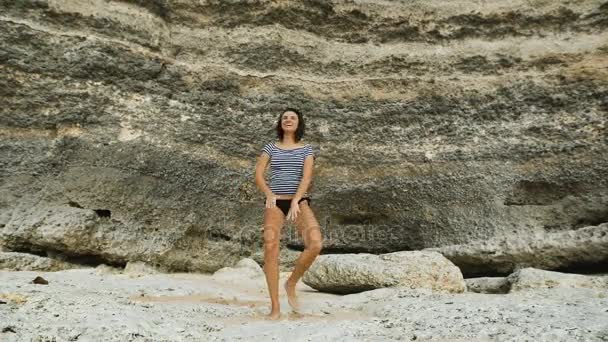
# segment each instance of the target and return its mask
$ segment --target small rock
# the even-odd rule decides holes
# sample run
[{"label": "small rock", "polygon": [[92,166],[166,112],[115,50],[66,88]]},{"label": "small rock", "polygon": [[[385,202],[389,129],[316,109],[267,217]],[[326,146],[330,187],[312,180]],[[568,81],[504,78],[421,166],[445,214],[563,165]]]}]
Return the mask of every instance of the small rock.
[{"label": "small rock", "polygon": [[244,258],[237,263],[234,267],[225,267],[217,271],[212,275],[213,279],[222,281],[235,282],[241,282],[244,278],[249,279],[259,279],[264,277],[264,273],[262,268],[252,259],[248,258]]},{"label": "small rock", "polygon": [[100,275],[111,274],[118,274],[122,273],[122,269],[121,269],[104,264],[99,264],[95,269],[96,273]]},{"label": "small rock", "polygon": [[131,261],[125,265],[124,273],[129,275],[133,277],[140,277],[146,275],[159,273],[159,271],[154,267],[144,262],[135,261],[131,262]]},{"label": "small rock", "polygon": [[478,293],[495,294],[504,294],[508,292],[510,288],[510,284],[506,277],[481,277],[477,278],[471,278],[465,279],[467,291],[472,292]]},{"label": "small rock", "polygon": [[48,285],[48,281],[45,279],[39,276],[38,276],[31,282],[35,284]]},{"label": "small rock", "polygon": [[13,326],[7,326],[2,329],[2,333],[13,332],[11,333],[16,333],[16,328]]}]

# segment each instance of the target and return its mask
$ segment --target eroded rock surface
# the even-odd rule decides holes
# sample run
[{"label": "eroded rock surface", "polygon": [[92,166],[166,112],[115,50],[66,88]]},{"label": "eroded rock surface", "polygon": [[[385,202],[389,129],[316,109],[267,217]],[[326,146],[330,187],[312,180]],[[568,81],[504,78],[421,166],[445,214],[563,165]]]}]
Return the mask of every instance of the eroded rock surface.
[{"label": "eroded rock surface", "polygon": [[82,265],[52,258],[39,256],[28,253],[10,252],[0,252],[0,270],[11,271],[57,271],[75,268],[82,268]]},{"label": "eroded rock surface", "polygon": [[478,241],[463,245],[457,245],[428,249],[440,252],[460,268],[464,274],[469,276],[479,274],[508,274],[517,269],[527,267],[558,270],[568,269],[575,270],[580,267],[606,271],[608,255],[608,223],[587,227],[575,230],[547,233],[543,232],[535,234],[512,236]]},{"label": "eroded rock surface", "polygon": [[608,276],[593,276],[577,274],[571,274],[542,270],[531,268],[524,268],[510,275],[507,279],[511,285],[510,290],[512,292],[529,290],[534,289],[572,288],[580,288],[601,289],[608,290]]},{"label": "eroded rock surface", "polygon": [[[363,2],[343,1],[107,1],[26,0],[0,2],[0,244],[10,251],[46,250],[119,266],[131,261],[142,261],[174,271],[214,271],[260,251],[263,199],[253,185],[253,166],[264,144],[274,139],[273,125],[280,110],[289,105],[302,109],[308,121],[306,140],[317,148],[313,204],[325,232],[325,251],[382,253],[459,244],[495,237],[571,230],[608,221],[608,150],[606,125],[608,108],[608,19],[605,2],[595,0],[569,1],[447,2],[443,0]],[[283,244],[301,250],[302,242],[294,235],[285,237]]]}]

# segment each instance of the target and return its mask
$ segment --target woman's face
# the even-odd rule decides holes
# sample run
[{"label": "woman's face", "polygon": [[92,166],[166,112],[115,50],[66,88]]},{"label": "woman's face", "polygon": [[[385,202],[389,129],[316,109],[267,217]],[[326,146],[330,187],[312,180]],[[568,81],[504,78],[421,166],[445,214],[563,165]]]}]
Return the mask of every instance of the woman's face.
[{"label": "woman's face", "polygon": [[295,132],[298,126],[299,120],[297,114],[291,111],[286,111],[288,112],[284,112],[281,118],[281,126],[284,132]]}]

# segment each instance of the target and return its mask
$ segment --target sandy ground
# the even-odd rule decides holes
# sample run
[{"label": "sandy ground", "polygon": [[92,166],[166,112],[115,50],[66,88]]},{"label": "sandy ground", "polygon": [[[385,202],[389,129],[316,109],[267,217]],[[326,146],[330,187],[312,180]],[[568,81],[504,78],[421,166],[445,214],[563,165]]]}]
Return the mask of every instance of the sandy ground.
[{"label": "sandy ground", "polygon": [[[283,314],[279,321],[269,321],[264,318],[269,309],[264,277],[249,279],[238,277],[217,279],[210,275],[192,274],[154,274],[139,276],[102,272],[98,269],[80,269],[56,272],[0,272],[0,341],[221,341],[244,340],[269,341],[383,341],[387,340],[448,341],[608,341],[608,289],[550,289],[503,295],[467,293],[461,294],[438,294],[408,289],[383,289],[345,296],[320,293],[302,284],[297,287],[302,309],[300,313],[289,312],[285,294],[281,292]],[[50,284],[41,286],[31,282],[37,276],[43,276]],[[280,275],[284,280],[288,273]]]}]

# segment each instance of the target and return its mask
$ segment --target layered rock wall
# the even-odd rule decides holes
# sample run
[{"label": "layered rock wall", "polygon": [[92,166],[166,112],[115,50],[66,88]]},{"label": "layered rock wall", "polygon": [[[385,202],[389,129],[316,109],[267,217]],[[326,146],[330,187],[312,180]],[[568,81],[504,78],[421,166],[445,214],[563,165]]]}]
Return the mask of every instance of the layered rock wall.
[{"label": "layered rock wall", "polygon": [[[306,141],[317,147],[313,203],[325,234],[325,252],[385,252],[445,246],[496,237],[576,229],[608,221],[608,151],[606,122],[608,115],[608,2],[595,0],[482,2],[474,1],[196,1],[178,0],[130,1],[0,0],[0,243],[9,251],[64,253],[75,260],[95,258],[115,265],[144,261],[174,270],[213,271],[260,250],[262,198],[253,185],[253,167],[264,143],[274,140],[273,125],[282,107],[299,107],[308,119]],[[303,247],[294,234],[286,234],[284,244],[293,248]]]}]

